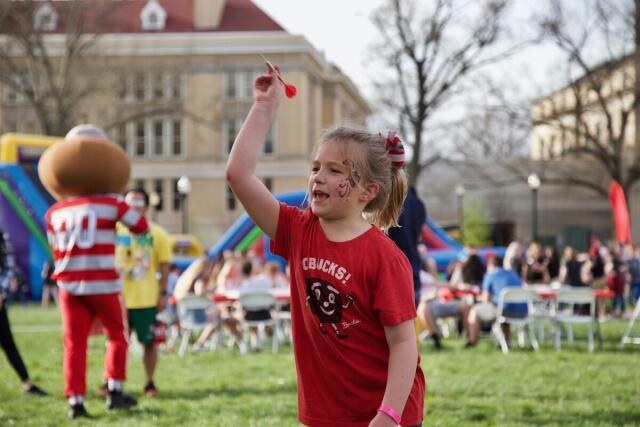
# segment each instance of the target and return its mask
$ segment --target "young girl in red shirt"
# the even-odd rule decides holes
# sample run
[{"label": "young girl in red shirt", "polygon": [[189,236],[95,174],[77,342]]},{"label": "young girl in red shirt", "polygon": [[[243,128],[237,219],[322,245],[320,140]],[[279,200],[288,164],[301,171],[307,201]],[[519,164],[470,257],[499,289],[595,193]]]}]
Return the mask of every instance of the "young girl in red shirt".
[{"label": "young girl in red shirt", "polygon": [[381,230],[396,223],[406,192],[406,178],[403,171],[404,152],[399,139],[392,134],[387,137],[349,128],[339,128],[324,134],[314,153],[308,185],[309,208],[304,211],[279,203],[255,174],[257,159],[282,97],[284,89],[277,68],[270,67],[268,73],[257,77],[254,86],[254,103],[232,149],[226,169],[226,177],[232,189],[256,224],[272,239],[272,251],[289,260],[291,275],[291,309],[298,388],[299,421],[312,427],[415,426],[422,423],[425,382],[419,361],[414,324],[416,314],[413,297],[412,270],[406,257]]}]

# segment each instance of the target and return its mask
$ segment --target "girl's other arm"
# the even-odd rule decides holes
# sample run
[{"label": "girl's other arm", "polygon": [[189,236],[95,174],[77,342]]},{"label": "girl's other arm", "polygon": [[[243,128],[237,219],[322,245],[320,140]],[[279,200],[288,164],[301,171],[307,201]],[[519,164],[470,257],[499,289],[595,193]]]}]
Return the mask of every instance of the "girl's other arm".
[{"label": "girl's other arm", "polygon": [[[386,338],[390,352],[387,383],[382,404],[394,410],[401,416],[414,382],[418,357],[414,320],[413,319],[397,325],[384,327]],[[397,426],[387,414],[378,412],[369,425],[370,427],[377,426]]]},{"label": "girl's other arm", "polygon": [[271,69],[268,74],[260,75],[255,82],[253,92],[255,101],[233,145],[226,168],[226,178],[231,188],[255,223],[271,238],[275,237],[279,211],[279,205],[277,201],[255,174],[258,157],[282,97],[283,87],[276,77],[275,71]]}]

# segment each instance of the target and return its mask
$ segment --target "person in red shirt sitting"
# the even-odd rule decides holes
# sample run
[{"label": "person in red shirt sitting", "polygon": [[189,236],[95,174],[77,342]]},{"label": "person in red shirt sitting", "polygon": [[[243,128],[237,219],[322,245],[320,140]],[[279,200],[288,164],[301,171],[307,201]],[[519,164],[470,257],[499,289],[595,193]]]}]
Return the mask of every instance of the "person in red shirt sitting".
[{"label": "person in red shirt sitting", "polygon": [[416,426],[422,423],[425,382],[419,360],[414,322],[416,316],[412,269],[406,257],[382,230],[396,224],[406,193],[406,178],[403,170],[404,152],[400,139],[393,134],[385,136],[351,128],[338,128],[324,134],[314,153],[308,185],[309,208],[303,211],[296,207],[280,204],[255,174],[257,160],[285,89],[278,80],[279,69],[270,67],[269,72],[258,77],[254,85],[254,103],[230,153],[225,175],[230,186],[256,224],[272,239],[271,251],[289,260],[291,276],[291,306],[294,352],[297,370],[299,422],[312,427]]}]

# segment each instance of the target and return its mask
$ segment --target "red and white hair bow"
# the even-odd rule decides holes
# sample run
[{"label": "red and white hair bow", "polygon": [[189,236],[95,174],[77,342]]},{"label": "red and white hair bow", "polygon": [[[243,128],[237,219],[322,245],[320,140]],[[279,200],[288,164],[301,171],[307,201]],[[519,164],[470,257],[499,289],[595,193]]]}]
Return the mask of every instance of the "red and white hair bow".
[{"label": "red and white hair bow", "polygon": [[387,135],[385,136],[380,132],[380,136],[386,140],[386,146],[387,152],[392,162],[392,166],[397,169],[401,169],[404,167],[405,159],[405,151],[401,139],[397,135],[395,131],[387,131]]}]

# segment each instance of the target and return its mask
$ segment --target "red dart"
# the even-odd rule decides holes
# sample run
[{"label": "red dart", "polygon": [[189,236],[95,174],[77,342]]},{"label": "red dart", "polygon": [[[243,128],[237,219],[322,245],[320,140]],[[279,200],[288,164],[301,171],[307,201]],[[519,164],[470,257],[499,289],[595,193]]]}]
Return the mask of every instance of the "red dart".
[{"label": "red dart", "polygon": [[278,70],[262,55],[260,55],[265,62],[268,67],[276,73],[276,76],[281,83],[285,86],[285,94],[288,98],[292,98],[296,96],[297,92],[297,88],[294,85],[286,83],[282,78]]}]

